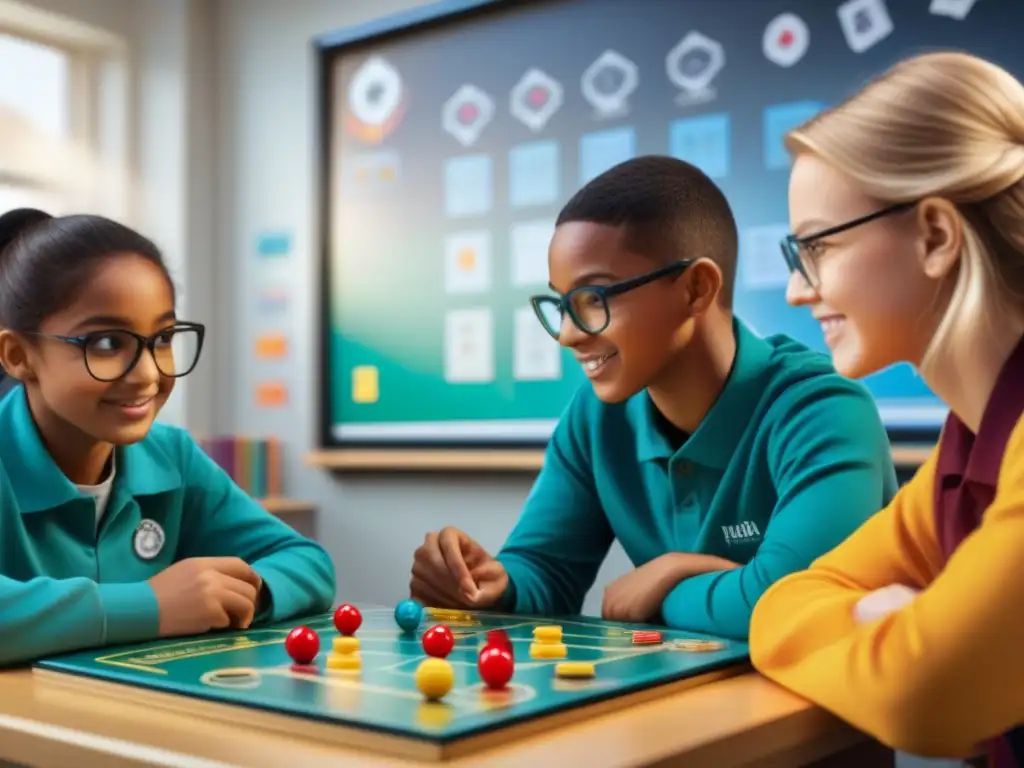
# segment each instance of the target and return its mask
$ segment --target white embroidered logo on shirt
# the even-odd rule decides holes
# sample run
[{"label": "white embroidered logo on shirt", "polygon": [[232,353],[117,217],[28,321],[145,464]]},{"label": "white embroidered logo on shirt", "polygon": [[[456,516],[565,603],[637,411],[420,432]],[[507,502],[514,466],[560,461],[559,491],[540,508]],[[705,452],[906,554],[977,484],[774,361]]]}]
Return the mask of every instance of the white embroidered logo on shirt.
[{"label": "white embroidered logo on shirt", "polygon": [[165,541],[165,535],[161,526],[153,520],[143,519],[134,532],[133,541],[134,552],[143,560],[150,560],[156,557],[162,549]]},{"label": "white embroidered logo on shirt", "polygon": [[749,521],[744,521],[736,525],[721,526],[725,541],[728,546],[751,543],[760,540],[762,535],[756,523]]}]

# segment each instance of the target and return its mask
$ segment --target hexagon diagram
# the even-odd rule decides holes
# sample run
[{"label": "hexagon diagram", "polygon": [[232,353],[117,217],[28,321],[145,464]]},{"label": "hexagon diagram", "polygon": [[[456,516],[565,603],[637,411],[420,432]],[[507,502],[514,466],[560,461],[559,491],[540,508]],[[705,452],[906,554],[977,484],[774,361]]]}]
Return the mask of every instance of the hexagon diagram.
[{"label": "hexagon diagram", "polygon": [[963,21],[968,16],[977,0],[931,0],[929,11],[932,15],[946,16],[951,19]]},{"label": "hexagon diagram", "polygon": [[349,105],[355,117],[364,123],[375,126],[383,125],[399,107],[402,101],[403,85],[400,73],[382,57],[370,57],[357,71],[350,82],[348,95]]},{"label": "hexagon diagram", "polygon": [[513,88],[510,95],[510,110],[513,115],[534,132],[541,131],[563,103],[563,89],[560,83],[539,69],[531,67]]},{"label": "hexagon diagram", "polygon": [[475,143],[485,128],[493,118],[495,108],[493,100],[486,92],[472,84],[464,84],[446,101],[442,109],[442,128],[464,146],[469,146]]},{"label": "hexagon diagram", "polygon": [[625,114],[629,97],[639,85],[639,70],[635,63],[614,50],[605,50],[584,72],[581,79],[581,89],[584,96],[595,109],[599,117],[619,116]]},{"label": "hexagon diagram", "polygon": [[690,31],[666,56],[666,73],[671,82],[684,91],[692,93],[706,90],[712,81],[725,65],[725,56],[723,46],[716,41],[697,31]]},{"label": "hexagon diagram", "polygon": [[797,15],[790,13],[784,13],[775,17],[766,27],[763,34],[762,47],[765,57],[770,61],[781,67],[791,67],[800,61],[808,50],[810,41],[810,32],[805,22]]}]

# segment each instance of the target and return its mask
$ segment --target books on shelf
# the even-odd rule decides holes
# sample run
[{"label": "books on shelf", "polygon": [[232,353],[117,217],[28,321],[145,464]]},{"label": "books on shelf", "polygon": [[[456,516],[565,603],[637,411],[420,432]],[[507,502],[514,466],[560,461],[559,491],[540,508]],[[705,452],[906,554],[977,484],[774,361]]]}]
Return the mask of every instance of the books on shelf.
[{"label": "books on shelf", "polygon": [[200,446],[234,481],[238,486],[255,498],[279,497],[283,495],[281,484],[282,471],[281,462],[281,444],[277,438],[251,438],[239,436],[221,436],[198,440]]}]

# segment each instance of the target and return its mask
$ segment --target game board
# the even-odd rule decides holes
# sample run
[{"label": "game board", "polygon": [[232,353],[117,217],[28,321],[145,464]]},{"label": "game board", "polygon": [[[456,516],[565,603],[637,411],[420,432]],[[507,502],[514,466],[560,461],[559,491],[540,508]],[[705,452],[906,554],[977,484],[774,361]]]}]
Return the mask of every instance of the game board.
[{"label": "game board", "polygon": [[[425,630],[438,622],[426,617],[416,633],[407,635],[395,624],[392,608],[366,606],[358,633],[364,669],[354,674],[325,669],[324,659],[336,633],[329,614],[259,629],[92,652],[81,652],[38,662],[34,672],[45,684],[86,688],[94,695],[112,696],[148,706],[178,709],[248,725],[389,752],[398,756],[441,759],[468,752],[475,737],[498,732],[503,739],[522,728],[532,730],[564,723],[566,712],[576,719],[630,704],[642,699],[747,671],[747,644],[728,640],[720,650],[699,653],[677,649],[675,642],[699,636],[662,629],[664,643],[652,646],[632,644],[632,630],[651,627],[616,624],[585,617],[541,618],[474,612],[460,621],[445,621],[457,638],[449,659],[455,669],[455,686],[442,701],[427,701],[414,682],[415,667],[426,657],[419,640]],[[561,624],[569,660],[593,661],[597,676],[587,680],[564,680],[554,675],[555,660],[534,660],[528,654],[534,626]],[[475,663],[486,631],[504,628],[512,641],[515,657],[515,675],[505,690],[494,691],[482,686]],[[322,643],[320,656],[306,668],[292,663],[284,649],[285,635],[300,622],[319,632]]]}]

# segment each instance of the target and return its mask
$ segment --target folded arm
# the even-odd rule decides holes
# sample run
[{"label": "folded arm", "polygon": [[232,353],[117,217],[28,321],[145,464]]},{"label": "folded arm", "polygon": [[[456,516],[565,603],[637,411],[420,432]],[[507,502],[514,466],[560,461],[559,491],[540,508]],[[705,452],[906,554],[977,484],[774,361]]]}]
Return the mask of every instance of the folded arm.
[{"label": "folded arm", "polygon": [[[752,659],[765,675],[829,710],[892,747],[925,756],[966,756],[975,751],[976,745],[1015,726],[1024,719],[1024,656],[1019,651],[1024,632],[1024,581],[1016,575],[1024,539],[1024,461],[1003,470],[999,492],[979,528],[964,541],[944,566],[936,542],[932,496],[935,472],[934,456],[885,511],[870,521],[848,541],[804,572],[792,575],[769,590],[755,612],[751,637]],[[902,584],[922,590],[902,608],[867,623],[857,623],[853,608],[866,593],[893,584]],[[1012,456],[1024,456],[1024,431],[1018,427],[1009,449]]]},{"label": "folded arm", "polygon": [[185,513],[188,527],[182,534],[183,557],[232,556],[245,560],[262,577],[264,588],[254,623],[266,623],[327,610],[333,602],[335,591],[335,570],[328,553],[317,543],[303,536],[264,509],[242,489],[187,436],[183,436],[183,475],[186,481]]},{"label": "folded arm", "polygon": [[147,583],[101,584],[86,578],[55,579],[42,577],[20,582],[0,575],[0,665],[4,666],[23,663],[69,651],[118,643],[135,642],[157,638],[159,621],[156,597]]},{"label": "folded arm", "polygon": [[889,454],[888,441],[872,400],[858,389],[843,388],[830,392],[808,387],[776,405],[777,428],[771,434],[768,449],[778,499],[757,554],[741,567],[709,568],[683,580],[667,595],[661,610],[666,625],[681,629],[746,639],[753,607],[768,588],[783,576],[807,567],[812,561],[840,543],[869,517],[882,508],[897,485]]}]

